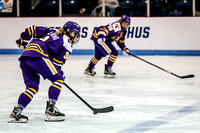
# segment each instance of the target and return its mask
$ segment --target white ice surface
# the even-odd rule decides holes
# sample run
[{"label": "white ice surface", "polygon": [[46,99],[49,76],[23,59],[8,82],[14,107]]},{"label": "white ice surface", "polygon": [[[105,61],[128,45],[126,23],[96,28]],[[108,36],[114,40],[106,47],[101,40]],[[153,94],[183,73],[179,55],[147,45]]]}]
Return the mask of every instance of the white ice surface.
[{"label": "white ice surface", "polygon": [[18,59],[19,55],[0,55],[0,88],[1,92],[0,97],[0,133],[55,133],[129,133],[140,133],[144,132],[151,133],[200,133],[200,57],[159,56],[140,56],[144,59],[174,73],[181,76],[189,74],[194,74],[196,78],[186,79],[181,79],[160,70],[131,56],[127,57],[119,56],[112,69],[117,73],[116,78],[112,79],[103,78],[104,65],[107,61],[107,58],[103,58],[96,66],[96,76],[92,77],[83,75],[83,71],[87,66],[92,56],[70,56],[63,68],[66,78],[65,82],[84,99],[91,105],[96,108],[106,107],[112,105],[116,108],[113,112],[101,114],[93,115],[92,111],[85,105],[64,86],[63,86],[61,94],[57,103],[58,109],[66,115],[66,120],[62,122],[44,122],[44,115],[46,104],[46,100],[48,100],[48,88],[51,84],[49,81],[41,79],[39,92],[35,95],[32,101],[22,113],[30,118],[28,122],[24,124],[14,123],[7,123],[10,114],[17,102],[19,96],[25,89],[20,68]]}]

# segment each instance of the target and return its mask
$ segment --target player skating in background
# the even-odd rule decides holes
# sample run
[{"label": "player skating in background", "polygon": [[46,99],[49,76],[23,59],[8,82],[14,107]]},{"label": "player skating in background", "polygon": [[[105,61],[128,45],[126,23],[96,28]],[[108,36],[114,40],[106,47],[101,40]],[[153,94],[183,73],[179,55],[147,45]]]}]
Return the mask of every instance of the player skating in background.
[{"label": "player skating in background", "polygon": [[[32,25],[34,26],[28,28],[23,32],[21,33],[21,37],[16,41],[20,48],[25,47],[24,51],[19,59],[22,72],[26,89],[19,97],[17,106],[15,106],[10,116],[10,120],[8,122],[28,122],[28,117],[21,114],[23,110],[31,101],[34,95],[38,92],[39,88],[39,82],[40,78],[39,75],[42,75],[43,78],[49,80],[53,83],[49,88],[48,97],[50,98],[47,102],[45,114],[46,116],[45,121],[62,121],[65,119],[65,115],[58,110],[55,105],[57,101],[61,91],[61,87],[64,81],[64,76],[61,68],[70,54],[72,53],[73,45],[79,41],[80,33],[80,26],[75,22],[69,21],[64,24],[64,26],[57,31],[49,28],[38,26]],[[29,41],[31,42],[27,44],[25,40]]]},{"label": "player skating in background", "polygon": [[91,60],[88,66],[85,70],[84,74],[90,75],[94,76],[96,73],[94,70],[94,66],[100,61],[102,57],[104,57],[109,54],[110,55],[106,64],[105,65],[104,77],[106,77],[110,74],[112,78],[113,77],[117,74],[116,73],[112,71],[112,67],[118,55],[118,51],[116,49],[113,45],[112,42],[116,42],[123,52],[125,54],[126,54],[130,51],[129,50],[126,46],[124,40],[125,42],[125,36],[127,32],[127,28],[129,27],[130,23],[130,17],[125,15],[123,15],[120,19],[120,20],[113,23],[109,24],[105,26],[101,26],[96,29],[92,35],[91,40],[93,40],[95,47],[95,54]]}]

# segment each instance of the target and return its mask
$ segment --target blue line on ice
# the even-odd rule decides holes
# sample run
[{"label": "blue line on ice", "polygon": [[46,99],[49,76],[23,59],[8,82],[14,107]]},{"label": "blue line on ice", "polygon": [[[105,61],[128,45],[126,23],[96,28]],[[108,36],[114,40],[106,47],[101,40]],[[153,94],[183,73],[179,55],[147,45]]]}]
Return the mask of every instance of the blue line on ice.
[{"label": "blue line on ice", "polygon": [[172,121],[176,120],[189,114],[196,112],[200,110],[200,102],[189,106],[184,107],[176,111],[171,112],[163,116],[155,118],[155,119],[144,122],[137,125],[135,125],[126,129],[121,130],[119,133],[140,133],[151,130],[157,127],[171,122]]}]

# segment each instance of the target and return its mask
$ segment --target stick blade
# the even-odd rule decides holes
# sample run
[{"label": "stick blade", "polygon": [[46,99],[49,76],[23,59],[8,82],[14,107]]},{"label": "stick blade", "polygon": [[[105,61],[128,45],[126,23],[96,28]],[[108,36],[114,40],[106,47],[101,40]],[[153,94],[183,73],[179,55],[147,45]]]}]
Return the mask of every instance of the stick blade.
[{"label": "stick blade", "polygon": [[114,108],[113,106],[108,106],[110,107],[101,108],[97,108],[99,109],[95,108],[94,107],[93,112],[94,114],[101,113],[106,113],[111,112],[115,109]]},{"label": "stick blade", "polygon": [[188,75],[179,77],[182,79],[188,78],[191,78],[196,77],[192,74]]}]

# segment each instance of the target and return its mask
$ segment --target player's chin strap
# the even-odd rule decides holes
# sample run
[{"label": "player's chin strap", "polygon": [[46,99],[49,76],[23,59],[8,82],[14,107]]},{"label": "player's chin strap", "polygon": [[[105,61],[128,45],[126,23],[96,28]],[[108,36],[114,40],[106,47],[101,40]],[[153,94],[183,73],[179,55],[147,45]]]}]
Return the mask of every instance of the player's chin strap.
[{"label": "player's chin strap", "polygon": [[69,32],[65,32],[65,34],[69,37],[71,41],[74,39],[70,34]]},{"label": "player's chin strap", "polygon": [[126,29],[122,27],[121,27],[122,31],[124,31],[125,33]]}]

